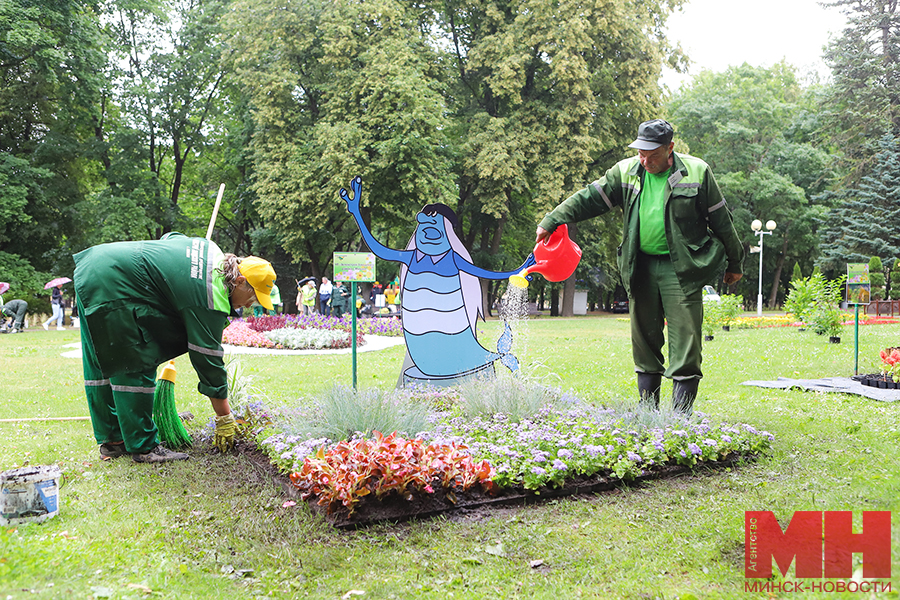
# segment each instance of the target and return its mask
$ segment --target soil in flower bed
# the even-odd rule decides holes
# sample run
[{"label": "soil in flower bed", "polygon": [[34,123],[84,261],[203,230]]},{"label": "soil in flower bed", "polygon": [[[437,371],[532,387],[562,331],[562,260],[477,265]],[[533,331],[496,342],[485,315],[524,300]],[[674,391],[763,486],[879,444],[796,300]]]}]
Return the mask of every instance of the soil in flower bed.
[{"label": "soil in flower bed", "polygon": [[879,373],[877,374],[872,374],[856,375],[851,377],[852,380],[859,381],[862,385],[876,388],[887,389],[900,389],[900,383],[894,382],[889,376],[886,380],[884,375]]},{"label": "soil in flower bed", "polygon": [[[521,485],[503,489],[496,493],[486,493],[477,485],[465,491],[455,490],[445,491],[436,482],[434,494],[418,493],[410,501],[393,493],[379,500],[367,500],[360,503],[351,516],[340,503],[331,513],[313,497],[306,500],[312,511],[323,516],[327,522],[339,529],[354,529],[385,521],[399,522],[412,519],[427,518],[443,514],[461,514],[475,510],[488,510],[492,508],[515,504],[519,505],[539,502],[565,496],[611,491],[626,486],[637,487],[648,481],[692,473],[716,471],[756,459],[754,455],[745,455],[722,461],[703,462],[693,468],[679,465],[654,466],[635,478],[628,481],[599,474],[589,477],[572,478],[561,488],[542,488],[537,491],[527,490]],[[257,471],[269,473],[273,481],[281,487],[287,497],[300,501],[300,493],[287,476],[279,471],[266,455],[250,443],[238,443],[237,451],[254,464]]]}]

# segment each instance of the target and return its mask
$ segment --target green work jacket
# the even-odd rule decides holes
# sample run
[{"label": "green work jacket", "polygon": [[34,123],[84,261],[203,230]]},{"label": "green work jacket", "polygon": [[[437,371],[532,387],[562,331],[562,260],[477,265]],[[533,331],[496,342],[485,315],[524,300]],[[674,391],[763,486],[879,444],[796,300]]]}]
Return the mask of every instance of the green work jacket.
[{"label": "green work jacket", "polygon": [[[743,246],[735,231],[731,215],[709,167],[704,161],[688,155],[673,153],[674,161],[665,189],[665,233],[672,262],[683,292],[688,295],[698,292],[722,270],[742,274]],[[606,213],[615,206],[623,210],[623,239],[618,251],[618,264],[626,292],[630,295],[639,248],[639,201],[645,170],[636,156],[621,161],[608,170],[604,176],[568,198],[543,218],[539,226],[551,232],[564,223],[577,222]]]},{"label": "green work jacket", "polygon": [[227,376],[221,339],[231,308],[228,293],[220,273],[215,270],[223,265],[224,255],[215,244],[202,238],[190,238],[178,233],[170,233],[160,240],[101,244],[76,254],[74,284],[80,306],[102,373],[107,377],[130,373],[154,372],[158,365],[187,352],[199,378],[198,391],[213,398],[227,398]]}]

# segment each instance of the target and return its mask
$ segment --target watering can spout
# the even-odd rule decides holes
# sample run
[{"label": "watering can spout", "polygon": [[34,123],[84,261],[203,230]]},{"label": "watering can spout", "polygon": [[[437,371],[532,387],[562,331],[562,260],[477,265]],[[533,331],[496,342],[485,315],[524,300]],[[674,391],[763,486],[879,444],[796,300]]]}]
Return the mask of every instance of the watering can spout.
[{"label": "watering can spout", "polygon": [[580,247],[569,238],[567,225],[563,224],[558,227],[549,237],[536,244],[533,252],[536,263],[509,277],[511,283],[517,287],[524,288],[528,286],[528,280],[526,276],[531,273],[541,273],[548,281],[555,282],[564,281],[570,277],[579,263],[582,253]]}]

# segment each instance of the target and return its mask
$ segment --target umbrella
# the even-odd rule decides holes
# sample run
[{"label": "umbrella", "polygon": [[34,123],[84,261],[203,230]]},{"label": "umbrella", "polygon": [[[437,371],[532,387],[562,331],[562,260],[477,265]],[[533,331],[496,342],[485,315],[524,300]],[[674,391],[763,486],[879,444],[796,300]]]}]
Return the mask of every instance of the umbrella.
[{"label": "umbrella", "polygon": [[10,284],[6,282],[0,282],[0,294],[4,293],[10,288]]},{"label": "umbrella", "polygon": [[73,281],[67,277],[60,277],[52,280],[46,284],[45,283],[44,290],[49,289]]}]

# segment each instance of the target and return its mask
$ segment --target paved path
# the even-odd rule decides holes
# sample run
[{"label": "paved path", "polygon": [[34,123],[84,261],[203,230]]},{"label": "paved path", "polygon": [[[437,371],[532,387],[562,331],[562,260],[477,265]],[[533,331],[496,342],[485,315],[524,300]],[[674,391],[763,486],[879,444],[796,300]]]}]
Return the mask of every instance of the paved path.
[{"label": "paved path", "polygon": [[[226,344],[222,346],[228,354],[256,354],[279,355],[321,355],[350,354],[353,349],[349,348],[331,350],[327,349],[315,350],[284,350],[234,346]],[[403,337],[395,337],[371,335],[364,335],[365,344],[357,348],[357,353],[376,351],[406,343]],[[64,347],[74,349],[62,353],[62,357],[82,359],[81,343],[66,344]]]}]

